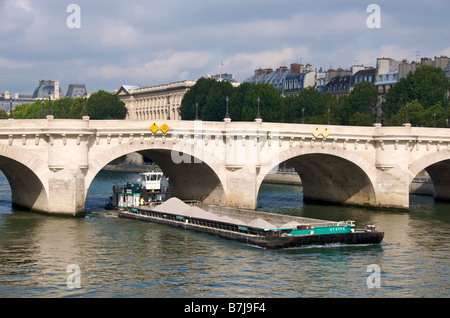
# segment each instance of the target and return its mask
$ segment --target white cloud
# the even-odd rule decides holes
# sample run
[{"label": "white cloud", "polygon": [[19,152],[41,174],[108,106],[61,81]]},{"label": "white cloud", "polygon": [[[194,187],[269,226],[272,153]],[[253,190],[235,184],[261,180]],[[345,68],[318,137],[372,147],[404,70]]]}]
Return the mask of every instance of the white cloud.
[{"label": "white cloud", "polygon": [[144,83],[144,85],[149,85],[149,83],[162,83],[174,80],[197,79],[196,77],[188,78],[194,74],[208,67],[212,60],[211,54],[205,51],[195,51],[193,52],[183,52],[167,53],[167,57],[158,58],[142,64],[121,66],[119,65],[109,65],[97,67],[91,67],[87,73],[88,77],[95,78],[101,78],[107,80],[115,79],[120,84],[129,84]]},{"label": "white cloud", "polygon": [[0,65],[3,71],[0,86],[10,91],[27,92],[34,89],[39,78],[64,79],[70,83],[81,77],[89,89],[113,90],[122,83],[149,85],[187,79],[196,79],[207,74],[222,72],[232,73],[240,82],[252,75],[257,68],[276,68],[283,64],[287,66],[292,62],[310,63],[315,67],[349,67],[356,62],[374,66],[377,57],[390,57],[397,60],[414,58],[418,50],[422,56],[450,55],[450,50],[444,36],[450,32],[450,21],[448,17],[448,0],[431,0],[432,4],[424,6],[417,2],[377,1],[381,8],[381,29],[369,29],[366,24],[368,3],[363,3],[359,0],[323,0],[319,1],[281,0],[277,2],[266,0],[242,0],[216,1],[196,0],[146,1],[142,0],[113,2],[103,0],[78,2],[81,8],[81,29],[67,29],[67,7],[71,2],[43,0],[2,0],[0,4]]},{"label": "white cloud", "polygon": [[27,12],[32,12],[33,10],[33,8],[29,0],[6,0],[5,3],[5,7],[7,10],[11,8],[18,8],[22,9]]},{"label": "white cloud", "polygon": [[131,51],[139,38],[138,32],[132,27],[123,22],[111,21],[107,21],[103,23],[100,29],[97,33],[100,39],[99,45],[103,45],[108,47],[112,47],[129,48]]},{"label": "white cloud", "polygon": [[4,71],[13,70],[28,70],[36,66],[36,63],[32,62],[22,61],[17,61],[5,58],[4,58],[0,56],[0,68]]}]

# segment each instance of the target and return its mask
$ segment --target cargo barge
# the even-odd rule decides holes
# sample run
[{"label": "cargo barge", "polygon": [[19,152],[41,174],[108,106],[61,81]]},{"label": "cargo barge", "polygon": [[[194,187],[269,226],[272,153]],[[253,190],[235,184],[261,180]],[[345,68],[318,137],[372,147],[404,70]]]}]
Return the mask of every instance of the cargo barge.
[{"label": "cargo barge", "polygon": [[375,230],[374,226],[370,225],[364,230],[357,230],[353,221],[344,221],[336,222],[255,211],[208,205],[204,205],[199,202],[186,202],[174,197],[164,202],[159,202],[152,205],[133,204],[126,207],[120,207],[117,214],[122,217],[162,224],[209,234],[236,241],[269,249],[276,249],[312,245],[323,245],[336,243],[347,244],[380,244],[385,234]]}]

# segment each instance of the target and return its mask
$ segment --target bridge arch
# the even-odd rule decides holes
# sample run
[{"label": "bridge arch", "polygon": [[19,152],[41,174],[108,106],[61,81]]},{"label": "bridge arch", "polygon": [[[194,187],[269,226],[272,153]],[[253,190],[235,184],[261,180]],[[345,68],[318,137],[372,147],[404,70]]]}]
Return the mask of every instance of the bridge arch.
[{"label": "bridge arch", "polygon": [[12,201],[13,207],[17,208],[37,211],[42,212],[47,212],[48,206],[48,193],[45,184],[42,184],[43,176],[38,174],[40,172],[49,170],[47,169],[43,169],[43,163],[35,158],[29,155],[24,151],[8,148],[8,149],[0,147],[0,169],[8,180],[11,189]]},{"label": "bridge arch", "polygon": [[[293,167],[299,175],[302,182],[303,188],[304,200],[329,202],[331,203],[377,206],[377,201],[375,187],[376,169],[372,167],[365,159],[349,151],[339,148],[334,149],[330,147],[326,147],[317,149],[295,147],[281,152],[278,156],[279,163],[287,162]],[[261,173],[258,177],[257,186],[258,192],[262,182],[267,175],[270,169],[265,169],[266,173]]]},{"label": "bridge arch", "polygon": [[433,183],[434,187],[434,195],[435,199],[442,200],[450,201],[450,151],[440,151],[432,153],[412,163],[409,168],[410,178],[410,182],[424,169],[429,175]]},{"label": "bridge arch", "polygon": [[85,181],[86,194],[93,180],[100,170],[113,160],[121,157],[130,153],[137,152],[154,161],[162,170],[169,179],[169,184],[171,188],[171,194],[183,200],[198,200],[207,204],[211,204],[226,205],[226,197],[223,183],[219,175],[214,171],[220,171],[214,163],[209,163],[201,160],[189,152],[177,153],[176,155],[183,158],[183,162],[175,162],[172,158],[173,145],[164,143],[158,141],[151,145],[140,144],[138,145],[118,145],[94,156],[90,156],[90,162]]}]

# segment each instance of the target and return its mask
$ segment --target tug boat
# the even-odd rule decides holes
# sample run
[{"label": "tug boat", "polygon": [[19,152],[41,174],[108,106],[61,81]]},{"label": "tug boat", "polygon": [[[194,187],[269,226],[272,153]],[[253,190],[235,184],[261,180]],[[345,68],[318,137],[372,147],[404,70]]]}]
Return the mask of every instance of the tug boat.
[{"label": "tug boat", "polygon": [[128,208],[146,205],[158,204],[165,201],[168,194],[168,178],[166,178],[162,172],[156,171],[149,172],[139,173],[140,177],[136,182],[129,182],[125,185],[119,186],[113,186],[113,194],[110,199],[105,208],[108,209],[126,209]]}]

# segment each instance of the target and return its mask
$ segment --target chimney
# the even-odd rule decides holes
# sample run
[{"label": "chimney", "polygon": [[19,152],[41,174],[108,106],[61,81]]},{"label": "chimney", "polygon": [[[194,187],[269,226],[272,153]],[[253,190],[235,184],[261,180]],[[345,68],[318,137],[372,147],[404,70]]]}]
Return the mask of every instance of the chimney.
[{"label": "chimney", "polygon": [[257,77],[261,75],[261,73],[262,75],[264,71],[260,68],[260,69],[255,70],[255,77]]},{"label": "chimney", "polygon": [[291,66],[291,72],[292,74],[296,74],[300,73],[300,64],[296,63],[291,63],[290,68]]},{"label": "chimney", "polygon": [[280,66],[280,72],[281,74],[287,71],[287,67],[285,66]]},{"label": "chimney", "polygon": [[266,68],[264,71],[264,76],[266,76],[273,72],[273,69],[269,68]]}]

